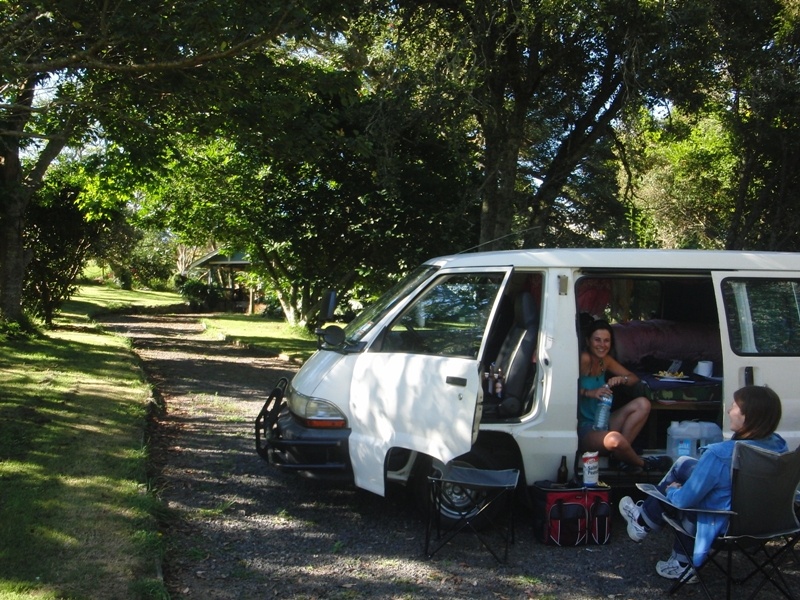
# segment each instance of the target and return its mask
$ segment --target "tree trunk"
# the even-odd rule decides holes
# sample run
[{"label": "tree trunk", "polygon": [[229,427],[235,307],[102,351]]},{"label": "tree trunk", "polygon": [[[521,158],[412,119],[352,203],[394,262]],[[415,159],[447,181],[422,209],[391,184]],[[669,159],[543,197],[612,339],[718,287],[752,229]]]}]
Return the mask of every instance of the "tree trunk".
[{"label": "tree trunk", "polygon": [[497,250],[513,248],[515,240],[513,236],[520,154],[525,143],[526,124],[532,99],[541,79],[541,68],[538,49],[541,44],[542,24],[522,22],[513,2],[504,8],[485,0],[475,12],[479,15],[474,21],[475,56],[487,62],[483,80],[474,92],[485,143],[484,158],[484,181],[481,187],[481,216],[480,243],[483,250]]},{"label": "tree trunk", "polygon": [[[45,172],[64,147],[72,129],[70,123],[64,123],[61,135],[51,136],[38,156],[33,167],[28,173],[24,173],[20,161],[21,137],[7,136],[0,140],[0,318],[19,323],[23,319],[22,301],[23,287],[26,268],[32,257],[32,252],[24,248],[25,213],[34,193],[41,185]],[[23,107],[32,108],[37,80],[32,76],[20,84],[16,105],[23,108],[12,110],[3,125],[10,130],[23,134],[32,112]]]},{"label": "tree trunk", "polygon": [[31,253],[25,250],[23,243],[24,213],[27,202],[18,194],[11,193],[6,196],[2,204],[2,213],[0,217],[0,260],[0,318],[10,321],[20,321],[23,315],[22,310],[22,296],[25,268],[31,257]]},{"label": "tree trunk", "polygon": [[30,195],[21,184],[21,167],[16,148],[5,148],[0,163],[0,318],[10,321],[19,322],[22,318],[22,294],[25,270],[32,254],[24,250],[24,217]]},{"label": "tree trunk", "polygon": [[510,248],[511,239],[507,235],[512,232],[514,212],[514,198],[521,141],[518,136],[508,135],[506,130],[514,128],[514,123],[507,127],[498,122],[486,128],[485,134],[486,140],[485,162],[486,166],[485,180],[482,191],[481,225],[480,240],[482,250],[497,250]]}]

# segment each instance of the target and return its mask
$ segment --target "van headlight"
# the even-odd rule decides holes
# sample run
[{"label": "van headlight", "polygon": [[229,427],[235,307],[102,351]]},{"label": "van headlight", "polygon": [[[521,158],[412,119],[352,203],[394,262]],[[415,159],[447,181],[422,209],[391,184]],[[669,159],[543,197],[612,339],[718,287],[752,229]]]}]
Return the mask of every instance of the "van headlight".
[{"label": "van headlight", "polygon": [[304,395],[291,388],[288,395],[287,404],[292,414],[302,422],[305,427],[312,428],[338,429],[347,427],[347,421],[342,413],[335,405],[328,401]]}]

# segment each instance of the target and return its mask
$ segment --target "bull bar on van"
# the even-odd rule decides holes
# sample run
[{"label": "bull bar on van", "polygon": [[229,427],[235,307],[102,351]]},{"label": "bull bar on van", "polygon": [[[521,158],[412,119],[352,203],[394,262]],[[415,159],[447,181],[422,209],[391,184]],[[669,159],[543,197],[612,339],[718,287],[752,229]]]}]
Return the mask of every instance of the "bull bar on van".
[{"label": "bull bar on van", "polygon": [[343,471],[348,470],[348,438],[350,434],[350,428],[328,429],[316,429],[308,428],[298,422],[289,410],[285,398],[289,383],[287,378],[281,378],[264,404],[255,421],[256,449],[260,457],[281,470],[292,471],[312,470]]}]

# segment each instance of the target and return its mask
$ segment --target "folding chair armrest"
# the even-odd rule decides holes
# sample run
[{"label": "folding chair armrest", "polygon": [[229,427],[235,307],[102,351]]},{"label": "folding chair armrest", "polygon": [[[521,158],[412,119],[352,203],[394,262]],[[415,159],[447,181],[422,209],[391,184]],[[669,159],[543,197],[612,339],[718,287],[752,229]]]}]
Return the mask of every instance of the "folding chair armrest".
[{"label": "folding chair armrest", "polygon": [[667,498],[655,485],[647,483],[637,483],[636,486],[639,490],[678,510],[713,514],[724,514],[733,515],[737,514],[735,511],[722,509],[694,508],[687,508],[679,507],[670,502]]}]

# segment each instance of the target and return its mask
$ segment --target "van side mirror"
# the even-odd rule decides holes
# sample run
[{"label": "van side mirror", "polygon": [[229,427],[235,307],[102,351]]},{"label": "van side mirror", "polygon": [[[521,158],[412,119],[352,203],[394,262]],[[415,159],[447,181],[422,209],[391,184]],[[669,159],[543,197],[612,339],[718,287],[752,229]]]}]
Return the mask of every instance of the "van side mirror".
[{"label": "van side mirror", "polygon": [[318,349],[324,344],[333,347],[337,347],[343,344],[345,340],[344,330],[340,327],[336,325],[331,325],[322,329],[322,325],[333,318],[336,304],[336,292],[329,288],[324,294],[321,300],[318,322],[318,326],[315,331]]},{"label": "van side mirror", "polygon": [[336,303],[336,292],[332,289],[327,289],[323,295],[321,302],[319,316],[319,324],[321,325],[326,321],[333,319]]},{"label": "van side mirror", "polygon": [[323,343],[328,346],[333,347],[341,346],[345,340],[345,336],[344,329],[336,325],[331,325],[324,328],[317,328],[315,332],[318,338],[317,342],[318,349],[322,347]]}]

